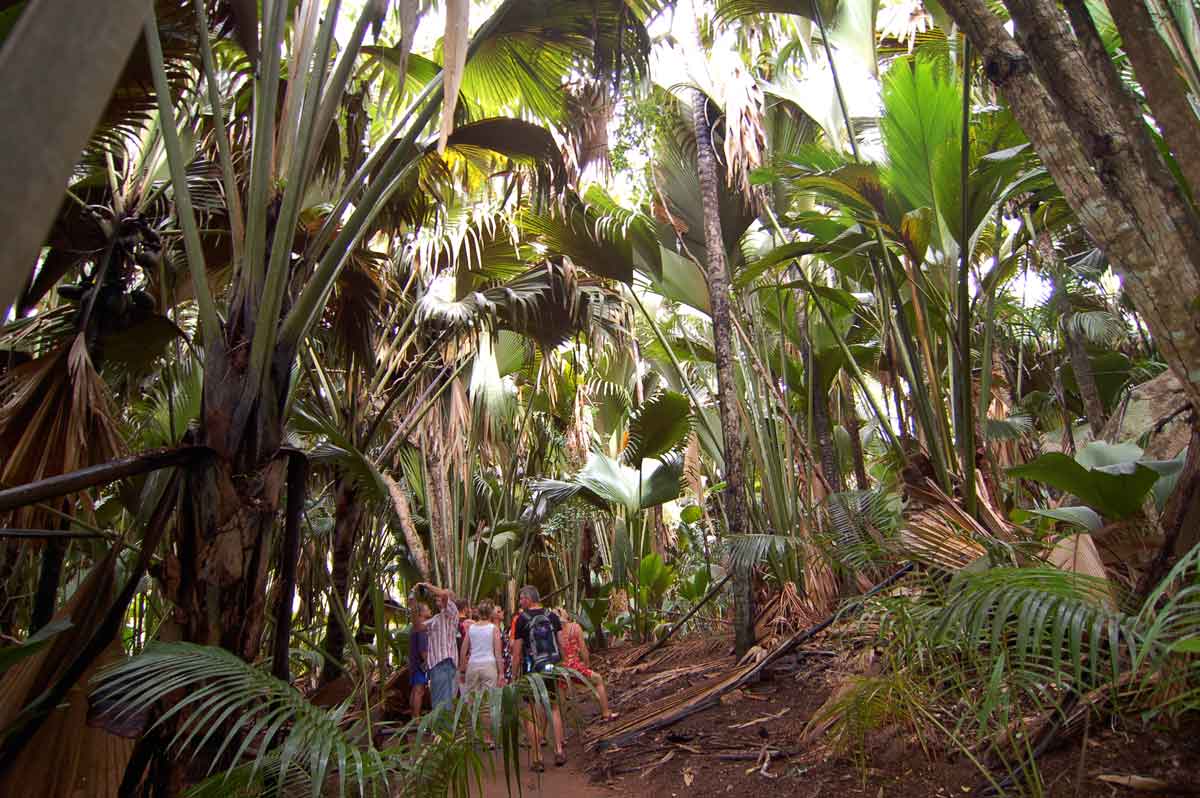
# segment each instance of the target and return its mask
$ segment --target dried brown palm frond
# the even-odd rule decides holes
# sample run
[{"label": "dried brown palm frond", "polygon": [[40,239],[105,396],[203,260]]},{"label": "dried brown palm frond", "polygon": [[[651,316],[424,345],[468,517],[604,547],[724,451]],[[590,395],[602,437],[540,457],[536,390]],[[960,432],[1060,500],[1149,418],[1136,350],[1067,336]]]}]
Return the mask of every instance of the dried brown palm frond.
[{"label": "dried brown palm frond", "polygon": [[581,79],[569,86],[567,96],[568,127],[565,154],[576,185],[589,179],[603,179],[610,176],[612,168],[609,149],[608,127],[612,120],[615,104],[610,88],[603,80]]},{"label": "dried brown palm frond", "polygon": [[[11,370],[0,384],[5,397],[0,407],[0,484],[17,485],[108,461],[118,456],[125,448],[114,415],[110,390],[93,366],[83,334],[79,334],[55,350]],[[15,512],[12,525],[36,528],[48,522],[47,511],[28,506]]]},{"label": "dried brown palm frond", "polygon": [[[116,798],[126,765],[133,751],[134,742],[89,722],[88,682],[99,668],[124,658],[119,639],[115,638],[68,692],[65,700],[47,719],[0,777],[0,794],[71,798],[81,795],[97,798]],[[0,681],[0,728],[7,728],[26,705],[57,680],[76,652],[84,646],[109,609],[115,586],[115,551],[95,566],[69,602],[52,620],[70,625],[52,638],[41,650],[8,669]]]},{"label": "dried brown palm frond", "polygon": [[741,193],[752,207],[758,207],[764,189],[753,186],[750,181],[750,173],[762,165],[766,143],[766,135],[763,120],[763,94],[753,74],[739,63],[734,67],[725,84],[725,125],[724,150],[728,184]]},{"label": "dried brown palm frond", "polygon": [[993,535],[939,488],[933,480],[926,479],[924,485],[908,485],[909,496],[921,507],[908,515],[901,530],[900,545],[905,553],[927,563],[951,570],[960,570],[988,553],[988,544],[996,540]]}]

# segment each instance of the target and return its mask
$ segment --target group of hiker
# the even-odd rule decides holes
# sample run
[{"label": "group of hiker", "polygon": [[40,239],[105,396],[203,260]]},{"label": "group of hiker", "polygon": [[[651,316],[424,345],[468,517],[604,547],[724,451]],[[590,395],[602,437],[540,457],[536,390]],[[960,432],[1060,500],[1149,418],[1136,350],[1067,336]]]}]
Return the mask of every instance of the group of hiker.
[{"label": "group of hiker", "polygon": [[[504,608],[485,599],[473,608],[456,604],[451,591],[423,582],[415,586],[409,651],[410,707],[415,718],[420,714],[427,690],[434,710],[454,700],[455,696],[504,686],[528,673],[541,675],[548,695],[556,765],[565,764],[563,725],[559,698],[560,686],[570,691],[572,678],[581,679],[596,692],[604,721],[617,717],[610,709],[604,680],[591,666],[590,655],[581,626],[563,610],[543,607],[538,589],[530,584],[519,591],[519,609],[506,629]],[[542,771],[541,741],[546,719],[540,702],[534,701],[531,716],[526,722],[535,771]],[[429,605],[429,599],[437,608],[436,614]]]}]

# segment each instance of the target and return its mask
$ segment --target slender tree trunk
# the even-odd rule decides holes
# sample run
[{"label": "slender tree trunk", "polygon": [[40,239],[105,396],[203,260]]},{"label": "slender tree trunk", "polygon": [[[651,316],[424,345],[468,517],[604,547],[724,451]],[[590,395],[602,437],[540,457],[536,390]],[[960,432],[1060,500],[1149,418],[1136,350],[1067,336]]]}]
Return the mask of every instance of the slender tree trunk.
[{"label": "slender tree trunk", "polygon": [[48,539],[42,547],[38,581],[33,604],[30,628],[30,635],[46,625],[54,615],[57,595],[60,584],[62,568],[67,548],[67,541],[60,539]]},{"label": "slender tree trunk", "polygon": [[841,386],[843,394],[842,408],[844,425],[849,435],[857,489],[866,491],[871,487],[866,469],[861,436],[861,426],[854,400],[853,391],[844,372],[841,381]]},{"label": "slender tree trunk", "polygon": [[1071,329],[1070,324],[1063,324],[1063,332],[1072,366],[1091,430],[1095,439],[1100,439],[1106,419],[1105,410],[1095,378],[1094,373],[1082,335],[1076,330]]},{"label": "slender tree trunk", "polygon": [[1166,576],[1177,559],[1200,542],[1200,419],[1192,418],[1192,433],[1184,467],[1179,477],[1174,491],[1167,502],[1161,517],[1164,540],[1159,552],[1143,574],[1137,589],[1137,595],[1144,599]]},{"label": "slender tree trunk", "polygon": [[412,518],[411,509],[407,494],[395,480],[385,473],[380,473],[388,490],[396,516],[410,556],[422,579],[428,581],[431,577],[429,555]]},{"label": "slender tree trunk", "polygon": [[442,440],[438,437],[443,425],[439,423],[431,429],[424,450],[426,469],[426,494],[431,540],[437,561],[435,572],[439,574],[444,586],[455,591],[457,586],[454,582],[457,576],[453,561],[454,551],[451,535],[448,499],[448,480]]},{"label": "slender tree trunk", "polygon": [[1086,15],[1073,14],[1074,32],[1058,5],[1041,0],[1005,0],[1016,29],[1016,40],[1005,30],[1005,22],[990,10],[985,0],[944,0],[943,6],[980,50],[988,77],[1001,90],[1047,168],[1091,239],[1108,254],[1149,328],[1162,355],[1182,382],[1194,407],[1200,408],[1200,306],[1193,300],[1200,295],[1200,234],[1193,214],[1150,139],[1136,103],[1121,84],[1111,60],[1098,51],[1096,30]]},{"label": "slender tree trunk", "polygon": [[272,672],[278,679],[290,681],[289,658],[293,603],[296,591],[297,570],[301,548],[300,522],[303,514],[307,489],[308,461],[302,454],[292,453],[289,458],[287,476],[287,512],[285,522],[284,539],[280,548],[279,585],[275,617],[273,660]]},{"label": "slender tree trunk", "polygon": [[[705,267],[712,311],[714,345],[716,361],[719,410],[724,444],[726,489],[725,503],[730,534],[744,534],[750,530],[741,457],[742,447],[732,349],[733,334],[729,294],[729,283],[719,209],[720,184],[707,115],[707,97],[698,91],[694,99],[693,114],[703,211],[707,261]],[[735,652],[739,659],[754,645],[752,568],[747,565],[733,569]]]},{"label": "slender tree trunk", "polygon": [[350,581],[350,568],[362,515],[362,509],[352,477],[344,475],[339,478],[335,492],[335,520],[331,575],[333,594],[330,599],[338,606],[331,605],[328,617],[324,642],[325,659],[320,678],[321,684],[325,684],[339,677],[342,672],[341,661],[346,641],[346,630]]},{"label": "slender tree trunk", "polygon": [[812,355],[810,346],[806,345],[808,378],[810,386],[814,432],[820,450],[821,466],[827,481],[834,492],[843,492],[845,487],[830,416],[828,395],[822,388],[821,383],[823,379],[817,359]]},{"label": "slender tree trunk", "polygon": [[[1193,192],[1200,190],[1200,127],[1187,95],[1187,87],[1180,75],[1174,59],[1158,31],[1145,0],[1126,0],[1109,4],[1109,10],[1121,36],[1125,51],[1135,70],[1135,77],[1145,93],[1150,109]],[[1074,21],[1080,12],[1088,13],[1081,0],[1071,0],[1066,4]]]}]

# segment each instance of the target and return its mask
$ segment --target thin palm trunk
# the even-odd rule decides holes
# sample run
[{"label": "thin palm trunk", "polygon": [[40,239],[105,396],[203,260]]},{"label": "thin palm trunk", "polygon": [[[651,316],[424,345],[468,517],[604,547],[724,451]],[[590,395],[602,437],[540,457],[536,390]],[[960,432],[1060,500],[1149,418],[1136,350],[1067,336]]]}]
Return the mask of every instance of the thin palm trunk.
[{"label": "thin palm trunk", "polygon": [[1082,335],[1067,322],[1063,327],[1063,333],[1079,391],[1083,401],[1086,415],[1094,437],[1098,439],[1101,435],[1106,421],[1106,414],[1087,349]]},{"label": "thin palm trunk", "polygon": [[68,544],[66,540],[54,538],[45,541],[42,547],[38,581],[35,593],[30,626],[30,635],[50,622],[56,609],[56,599],[61,578],[62,568]]},{"label": "thin palm trunk", "polygon": [[332,593],[330,602],[336,602],[337,607],[331,606],[327,621],[324,644],[325,658],[320,680],[323,685],[335,679],[342,674],[341,659],[345,649],[351,562],[362,517],[362,506],[358,499],[358,492],[352,477],[343,474],[338,481],[335,491],[335,518],[331,573]]},{"label": "thin palm trunk", "polygon": [[858,490],[868,490],[870,486],[869,479],[866,471],[865,460],[861,436],[861,424],[854,401],[853,391],[844,372],[841,379],[842,397],[842,412],[843,422],[849,435],[856,485]]},{"label": "thin palm trunk", "polygon": [[[729,296],[729,282],[719,210],[720,185],[707,114],[707,97],[701,92],[696,92],[693,108],[693,122],[696,141],[707,256],[705,265],[712,315],[719,409],[725,456],[725,506],[730,534],[744,534],[750,531],[741,457],[742,445],[733,366],[733,334]],[[747,564],[737,564],[733,571],[735,653],[740,658],[754,645],[752,568]]]}]

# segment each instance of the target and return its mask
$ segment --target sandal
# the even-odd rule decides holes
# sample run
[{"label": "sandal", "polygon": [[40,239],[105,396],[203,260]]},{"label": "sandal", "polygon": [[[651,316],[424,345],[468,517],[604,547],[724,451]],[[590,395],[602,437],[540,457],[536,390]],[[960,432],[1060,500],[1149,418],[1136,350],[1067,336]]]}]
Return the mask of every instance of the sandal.
[{"label": "sandal", "polygon": [[618,719],[621,716],[616,712],[611,711],[603,716],[602,720],[606,721],[610,721]]},{"label": "sandal", "polygon": [[565,752],[559,752],[555,754],[555,767],[561,767],[566,764],[567,758]]},{"label": "sandal", "polygon": [[538,773],[545,773],[545,768],[544,763],[540,760],[536,760],[531,765],[531,771]]}]

